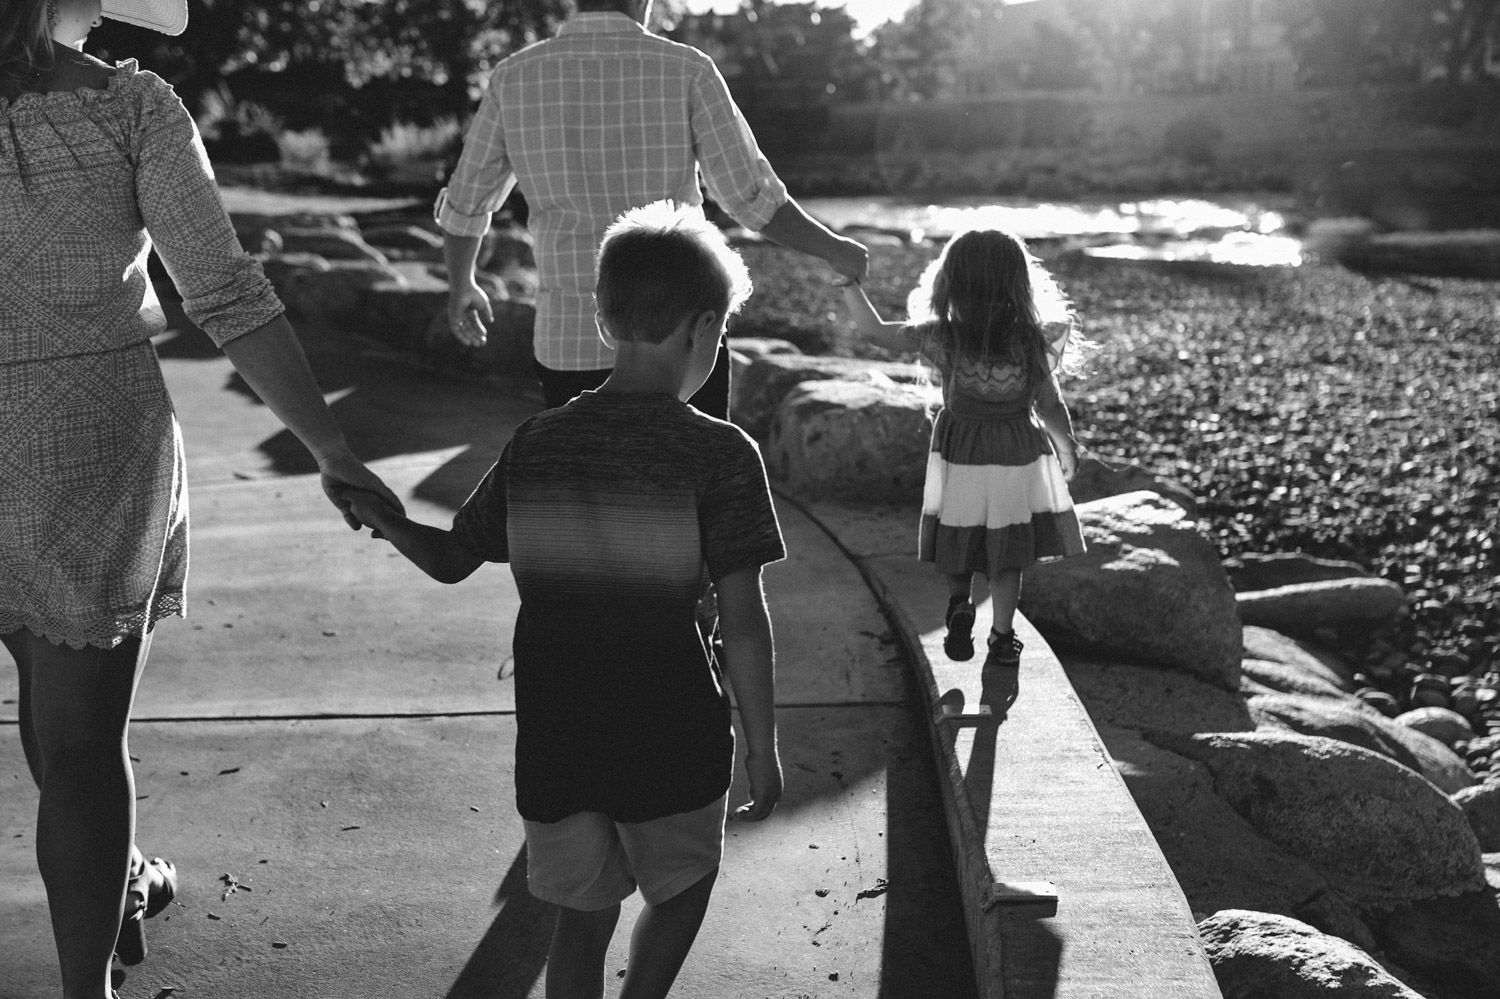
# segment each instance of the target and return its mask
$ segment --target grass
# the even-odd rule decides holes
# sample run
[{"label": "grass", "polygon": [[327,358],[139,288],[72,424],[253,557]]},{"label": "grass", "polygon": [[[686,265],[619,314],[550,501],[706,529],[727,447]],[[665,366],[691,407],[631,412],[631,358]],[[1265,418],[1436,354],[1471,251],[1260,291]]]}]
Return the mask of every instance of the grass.
[{"label": "grass", "polygon": [[[1495,360],[1500,341],[1500,301],[1495,282],[1436,278],[1369,277],[1334,267],[1230,268],[1196,264],[1146,265],[1066,255],[1050,264],[1075,303],[1086,335],[1101,345],[1088,374],[1064,385],[1083,446],[1103,458],[1133,462],[1182,481],[1198,496],[1205,527],[1225,558],[1249,552],[1291,552],[1354,560],[1404,587],[1413,613],[1399,628],[1380,636],[1345,636],[1346,650],[1358,663],[1372,637],[1389,640],[1415,664],[1429,668],[1437,657],[1461,655],[1474,674],[1500,669],[1500,380]],[[785,336],[811,352],[878,357],[880,350],[857,342],[819,262],[771,247],[745,248],[757,290],[731,329],[737,335]],[[873,247],[869,291],[888,319],[903,315],[905,295],[935,251],[932,247]]]}]

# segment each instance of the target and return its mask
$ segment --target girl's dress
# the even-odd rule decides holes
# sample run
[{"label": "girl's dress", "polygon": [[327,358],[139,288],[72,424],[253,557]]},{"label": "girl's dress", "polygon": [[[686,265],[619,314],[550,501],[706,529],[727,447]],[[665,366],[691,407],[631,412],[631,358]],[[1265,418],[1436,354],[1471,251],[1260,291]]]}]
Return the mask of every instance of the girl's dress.
[{"label": "girl's dress", "polygon": [[120,65],[106,88],[24,94],[13,102],[0,97],[0,634],[25,627],[58,643],[112,647],[128,636],[143,635],[163,616],[183,613],[187,563],[187,498],[181,437],[150,338],[167,326],[145,268],[153,240],[181,292],[188,316],[221,345],[268,322],[283,310],[258,264],[241,249],[223,209],[194,123],[168,84],[130,61]]},{"label": "girl's dress", "polygon": [[942,375],[944,405],[935,420],[925,486],[918,555],[944,574],[982,573],[991,576],[1003,571],[1023,569],[1040,559],[1081,555],[1086,548],[1062,469],[1050,439],[1033,410],[1035,392],[1021,367],[1010,364],[982,364],[930,347],[924,352]]}]

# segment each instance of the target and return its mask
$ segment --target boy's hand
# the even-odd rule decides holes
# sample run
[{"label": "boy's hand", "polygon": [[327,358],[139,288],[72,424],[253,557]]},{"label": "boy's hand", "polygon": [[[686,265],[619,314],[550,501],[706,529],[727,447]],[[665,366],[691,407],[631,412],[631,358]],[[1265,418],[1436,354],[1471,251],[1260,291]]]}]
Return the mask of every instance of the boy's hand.
[{"label": "boy's hand", "polygon": [[783,794],[783,779],[778,755],[774,751],[767,756],[748,755],[745,762],[746,771],[749,779],[751,800],[733,811],[731,818],[737,821],[761,821],[771,814]]},{"label": "boy's hand", "polygon": [[348,496],[357,492],[366,492],[383,499],[398,511],[404,512],[404,508],[393,492],[345,447],[340,447],[318,458],[322,488],[328,497],[338,508],[351,529],[358,530],[363,524],[348,505]]}]

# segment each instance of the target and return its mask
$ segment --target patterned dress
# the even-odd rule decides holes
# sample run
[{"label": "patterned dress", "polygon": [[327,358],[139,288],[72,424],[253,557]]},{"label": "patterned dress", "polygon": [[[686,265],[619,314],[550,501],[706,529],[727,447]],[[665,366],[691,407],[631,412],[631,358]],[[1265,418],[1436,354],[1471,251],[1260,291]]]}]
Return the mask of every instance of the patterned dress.
[{"label": "patterned dress", "polygon": [[[1068,489],[1052,443],[1033,410],[1035,391],[1022,368],[1011,364],[984,364],[930,349],[925,353],[942,375],[944,405],[935,419],[925,485],[918,558],[935,564],[937,571],[951,575],[976,572],[992,576],[1002,571],[1023,569],[1039,559],[1080,555],[1086,549]],[[909,330],[920,337],[920,327]]]},{"label": "patterned dress", "polygon": [[24,94],[13,102],[0,97],[0,634],[25,627],[58,643],[112,647],[128,636],[143,635],[162,617],[183,613],[188,554],[186,485],[180,433],[150,338],[166,326],[145,266],[153,240],[179,289],[188,315],[221,345],[274,319],[283,309],[257,263],[240,248],[224,210],[194,122],[166,82],[129,61],[119,65],[107,88]]}]

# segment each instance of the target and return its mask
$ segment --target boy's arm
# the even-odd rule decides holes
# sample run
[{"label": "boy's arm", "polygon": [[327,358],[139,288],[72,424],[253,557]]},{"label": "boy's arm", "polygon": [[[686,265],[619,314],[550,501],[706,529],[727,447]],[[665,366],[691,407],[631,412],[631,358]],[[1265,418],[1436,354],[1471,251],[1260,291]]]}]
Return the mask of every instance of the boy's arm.
[{"label": "boy's arm", "polygon": [[1051,438],[1066,480],[1071,481],[1077,470],[1077,442],[1072,425],[1069,411],[1061,396],[1060,390],[1054,374],[1049,376],[1036,396],[1035,407],[1037,415]]},{"label": "boy's arm", "polygon": [[348,497],[355,515],[372,529],[375,537],[387,539],[409,560],[433,578],[444,583],[456,583],[468,577],[485,560],[459,543],[451,531],[414,522],[375,495],[364,490],[350,490]]},{"label": "boy's arm", "polygon": [[777,742],[774,697],[774,647],[770,622],[761,585],[761,568],[757,566],[730,573],[714,581],[717,593],[720,627],[724,650],[724,671],[735,694],[748,750],[745,763],[750,785],[750,801],[734,810],[734,819],[758,821],[770,815],[782,795],[783,785]]},{"label": "boy's arm", "polygon": [[915,344],[902,332],[906,324],[899,322],[884,321],[879,314],[858,282],[838,282],[841,286],[845,303],[860,334],[878,346],[897,352],[910,351]]}]

